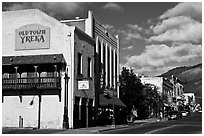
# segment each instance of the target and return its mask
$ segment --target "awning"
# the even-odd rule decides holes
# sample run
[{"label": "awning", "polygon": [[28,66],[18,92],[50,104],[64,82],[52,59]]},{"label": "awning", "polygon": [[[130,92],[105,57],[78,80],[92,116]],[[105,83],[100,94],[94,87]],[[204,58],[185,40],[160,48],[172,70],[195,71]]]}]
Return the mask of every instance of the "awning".
[{"label": "awning", "polygon": [[99,94],[99,105],[102,106],[108,106],[109,104],[109,100],[106,98],[105,97],[103,94]]},{"label": "awning", "polygon": [[126,106],[119,98],[115,97],[107,97],[103,95],[105,94],[99,94],[99,105],[102,106],[107,106],[115,104],[113,105],[121,107],[126,107]]}]

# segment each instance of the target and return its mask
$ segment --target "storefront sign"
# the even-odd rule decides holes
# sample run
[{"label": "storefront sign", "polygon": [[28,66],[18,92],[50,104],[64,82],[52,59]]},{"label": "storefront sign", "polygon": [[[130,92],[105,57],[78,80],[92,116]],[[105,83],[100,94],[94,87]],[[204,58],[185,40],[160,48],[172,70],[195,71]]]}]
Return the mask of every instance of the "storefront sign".
[{"label": "storefront sign", "polygon": [[16,29],[15,35],[16,33],[16,50],[21,50],[38,49],[48,49],[50,46],[50,29],[41,25],[37,24],[31,24],[18,28],[20,29]]},{"label": "storefront sign", "polygon": [[78,89],[81,90],[85,89],[89,89],[89,81],[78,81]]}]

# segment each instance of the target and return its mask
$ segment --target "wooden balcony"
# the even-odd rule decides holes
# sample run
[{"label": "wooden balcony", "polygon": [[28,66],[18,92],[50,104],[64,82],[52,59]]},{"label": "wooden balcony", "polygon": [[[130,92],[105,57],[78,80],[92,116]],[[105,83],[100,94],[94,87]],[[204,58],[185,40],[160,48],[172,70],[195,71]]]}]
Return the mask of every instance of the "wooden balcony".
[{"label": "wooden balcony", "polygon": [[4,96],[8,96],[25,95],[40,95],[38,94],[45,95],[60,95],[61,89],[61,81],[60,77],[38,77],[36,78],[32,77],[26,78],[3,78],[2,81],[2,95]]},{"label": "wooden balcony", "polygon": [[37,89],[45,89],[56,88],[60,88],[60,78],[58,77],[39,77],[35,78],[31,77],[33,78],[4,78],[2,80],[2,88],[3,90],[12,89],[30,89],[35,87]]}]

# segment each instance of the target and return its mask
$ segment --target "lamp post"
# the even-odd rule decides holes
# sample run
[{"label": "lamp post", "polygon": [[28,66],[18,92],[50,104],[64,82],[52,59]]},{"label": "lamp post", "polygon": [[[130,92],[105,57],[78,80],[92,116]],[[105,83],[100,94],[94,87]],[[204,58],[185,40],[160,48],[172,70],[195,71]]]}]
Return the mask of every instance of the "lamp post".
[{"label": "lamp post", "polygon": [[69,124],[68,111],[68,104],[67,106],[68,100],[68,84],[70,77],[68,77],[67,73],[69,72],[65,73],[63,73],[64,79],[64,86],[65,90],[64,103],[64,108],[63,123],[63,128],[65,129],[69,128]]},{"label": "lamp post", "polygon": [[114,89],[113,92],[113,106],[112,104],[113,112],[112,123],[111,127],[114,128],[115,128],[115,114],[114,116],[115,112],[115,102]]}]

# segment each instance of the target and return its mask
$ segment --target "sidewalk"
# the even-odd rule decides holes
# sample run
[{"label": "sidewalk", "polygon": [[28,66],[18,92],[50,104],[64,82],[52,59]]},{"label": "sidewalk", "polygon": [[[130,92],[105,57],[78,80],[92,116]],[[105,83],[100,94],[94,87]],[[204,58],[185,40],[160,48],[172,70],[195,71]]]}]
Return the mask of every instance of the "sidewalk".
[{"label": "sidewalk", "polygon": [[148,118],[150,119],[138,120],[134,121],[134,124],[141,123],[150,123],[160,121],[166,121],[168,119],[166,118],[162,118],[164,119],[160,120],[157,118]]},{"label": "sidewalk", "polygon": [[[105,131],[109,131],[110,130],[126,128],[130,126],[130,125],[125,124],[123,125],[116,125],[115,128],[110,125],[101,126],[93,127],[84,128],[74,129],[42,129],[24,128],[2,128],[2,133],[5,134],[84,134],[97,133]],[[161,120],[159,120],[155,118],[149,118],[151,119],[139,120],[134,121],[132,125],[139,125],[143,124],[156,122]],[[162,119],[161,121],[165,121],[167,119]]]},{"label": "sidewalk", "polygon": [[[97,133],[101,132],[106,131],[117,129],[128,128],[130,125],[124,124],[125,125],[116,125],[114,129],[111,125],[102,126],[92,127],[87,128],[73,129],[66,130],[64,131],[58,132],[55,134],[84,134]],[[156,122],[158,121],[162,122],[161,121],[166,121],[167,119],[165,118],[160,121],[160,120],[156,118],[151,118],[149,119],[141,120],[137,120],[132,123],[134,124],[130,124],[133,125],[139,125],[143,124]]]}]

